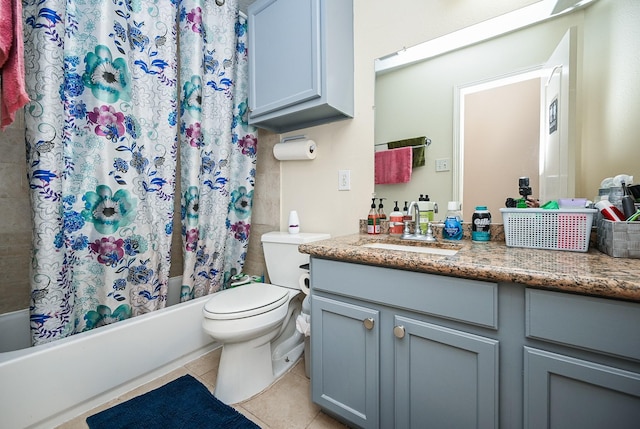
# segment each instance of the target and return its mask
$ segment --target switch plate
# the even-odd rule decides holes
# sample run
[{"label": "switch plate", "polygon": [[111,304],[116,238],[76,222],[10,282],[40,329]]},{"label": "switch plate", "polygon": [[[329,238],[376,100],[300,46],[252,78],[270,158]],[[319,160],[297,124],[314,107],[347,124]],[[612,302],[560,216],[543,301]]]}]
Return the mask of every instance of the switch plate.
[{"label": "switch plate", "polygon": [[350,176],[351,170],[339,170],[338,173],[338,190],[341,191],[346,191],[350,190]]},{"label": "switch plate", "polygon": [[446,171],[450,171],[450,159],[448,158],[442,158],[440,159],[436,159],[435,164],[435,171],[437,172]]}]

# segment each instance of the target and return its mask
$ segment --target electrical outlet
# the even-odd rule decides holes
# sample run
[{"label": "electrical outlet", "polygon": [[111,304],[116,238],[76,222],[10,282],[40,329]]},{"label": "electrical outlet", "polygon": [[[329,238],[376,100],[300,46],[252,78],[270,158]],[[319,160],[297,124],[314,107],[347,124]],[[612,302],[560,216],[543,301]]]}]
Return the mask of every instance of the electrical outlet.
[{"label": "electrical outlet", "polygon": [[338,185],[338,190],[341,191],[346,191],[350,190],[350,170],[339,170]]},{"label": "electrical outlet", "polygon": [[445,171],[449,171],[450,169],[450,159],[448,158],[443,158],[439,159],[436,159],[435,164],[435,171],[438,172]]}]

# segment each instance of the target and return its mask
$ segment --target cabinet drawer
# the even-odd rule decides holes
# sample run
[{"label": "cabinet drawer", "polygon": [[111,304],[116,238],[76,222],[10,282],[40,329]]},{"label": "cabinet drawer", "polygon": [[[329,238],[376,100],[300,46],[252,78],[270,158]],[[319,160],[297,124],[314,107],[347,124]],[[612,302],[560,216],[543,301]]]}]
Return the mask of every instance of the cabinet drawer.
[{"label": "cabinet drawer", "polygon": [[528,337],[535,338],[618,356],[640,360],[640,305],[621,301],[531,289],[526,289],[526,333]]},{"label": "cabinet drawer", "polygon": [[314,290],[320,290],[417,312],[491,328],[497,329],[497,290],[497,283],[464,279],[371,266],[312,258],[311,267],[311,285]]}]

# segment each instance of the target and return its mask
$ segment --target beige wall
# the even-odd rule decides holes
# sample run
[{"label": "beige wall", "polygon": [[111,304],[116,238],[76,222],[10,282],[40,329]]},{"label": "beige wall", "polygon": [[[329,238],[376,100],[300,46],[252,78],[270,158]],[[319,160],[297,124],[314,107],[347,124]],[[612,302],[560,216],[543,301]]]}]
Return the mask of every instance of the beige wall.
[{"label": "beige wall", "polygon": [[[411,46],[536,2],[531,0],[502,0],[478,4],[476,0],[438,1],[408,0],[394,3],[384,0],[354,0],[355,100],[355,117],[348,120],[292,132],[291,135],[303,133],[317,142],[319,149],[317,158],[310,162],[281,162],[282,202],[280,214],[280,225],[283,230],[286,225],[288,211],[294,209],[299,212],[302,232],[327,232],[335,236],[358,232],[358,219],[366,218],[370,205],[371,194],[374,190],[373,168],[375,59],[406,47]],[[351,170],[351,191],[337,191],[339,169]]]},{"label": "beige wall", "polygon": [[3,132],[0,132],[0,314],[28,307],[30,294],[29,290],[28,274],[30,258],[31,236],[30,208],[26,170],[24,132],[24,118],[21,110],[16,116],[16,121]]}]

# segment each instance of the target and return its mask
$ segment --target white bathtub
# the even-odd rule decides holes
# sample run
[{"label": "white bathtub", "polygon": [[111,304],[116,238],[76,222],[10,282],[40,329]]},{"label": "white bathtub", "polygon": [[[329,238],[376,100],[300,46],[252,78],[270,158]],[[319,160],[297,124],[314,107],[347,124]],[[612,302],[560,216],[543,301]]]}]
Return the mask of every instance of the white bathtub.
[{"label": "white bathtub", "polygon": [[[0,353],[0,426],[8,428],[51,428],[178,367],[219,346],[201,329],[203,305],[209,297],[203,297],[192,301],[176,305],[92,331],[82,333],[50,343],[8,352]],[[169,302],[174,301],[181,285],[181,278],[171,278]],[[25,319],[23,313],[17,313],[13,320]],[[0,325],[0,330],[7,328]]]}]

